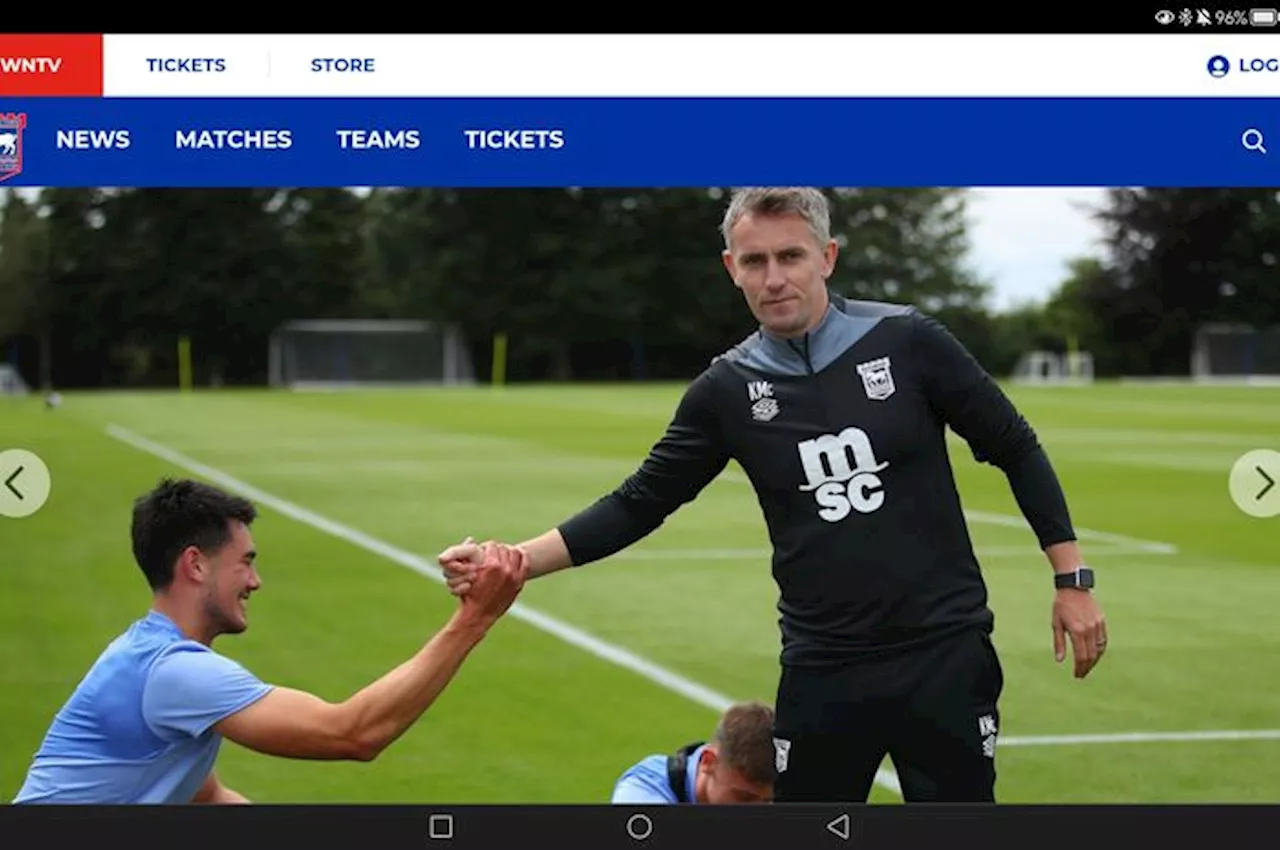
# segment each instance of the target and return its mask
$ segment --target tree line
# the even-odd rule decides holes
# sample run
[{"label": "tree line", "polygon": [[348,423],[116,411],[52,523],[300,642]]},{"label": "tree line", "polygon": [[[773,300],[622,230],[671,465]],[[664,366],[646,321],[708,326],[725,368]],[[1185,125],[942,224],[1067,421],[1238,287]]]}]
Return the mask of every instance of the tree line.
[{"label": "tree line", "polygon": [[[0,220],[0,361],[15,362],[30,385],[68,388],[175,385],[178,339],[191,340],[197,384],[259,385],[267,379],[269,336],[291,319],[418,318],[455,324],[471,342],[478,375],[487,376],[492,338],[501,332],[509,341],[506,375],[512,381],[689,378],[753,327],[750,315],[718,259],[726,189],[151,189],[49,188],[32,195],[9,191]],[[1195,327],[1209,321],[1280,322],[1280,289],[1273,280],[1280,237],[1280,196],[1268,190],[1112,190],[1098,215],[1108,237],[1100,256],[1078,258],[1047,302],[1000,314],[989,307],[990,287],[969,269],[965,189],[832,189],[833,229],[843,249],[831,288],[847,296],[913,303],[943,319],[993,373],[1006,375],[1028,349],[1063,350],[1073,342],[1094,355],[1098,374],[1185,375]]]}]

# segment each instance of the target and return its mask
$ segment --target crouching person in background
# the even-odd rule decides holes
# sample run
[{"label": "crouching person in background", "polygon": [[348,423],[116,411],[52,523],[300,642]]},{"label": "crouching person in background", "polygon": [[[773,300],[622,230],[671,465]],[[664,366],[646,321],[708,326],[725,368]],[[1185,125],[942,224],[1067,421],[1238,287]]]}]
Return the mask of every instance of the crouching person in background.
[{"label": "crouching person in background", "polygon": [[711,741],[691,743],[668,755],[658,754],[647,756],[624,772],[615,785],[611,802],[615,804],[746,804],[771,802],[777,772],[773,734],[774,714],[772,709],[760,702],[743,702],[730,707],[721,718]]}]

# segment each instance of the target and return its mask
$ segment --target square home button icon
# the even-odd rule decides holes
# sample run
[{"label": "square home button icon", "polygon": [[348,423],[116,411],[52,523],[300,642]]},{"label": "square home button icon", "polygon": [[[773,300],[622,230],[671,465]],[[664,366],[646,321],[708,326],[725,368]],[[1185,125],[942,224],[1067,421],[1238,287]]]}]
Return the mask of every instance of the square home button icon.
[{"label": "square home button icon", "polygon": [[433,814],[429,816],[428,831],[429,837],[434,840],[449,840],[453,838],[453,818],[451,814]]}]

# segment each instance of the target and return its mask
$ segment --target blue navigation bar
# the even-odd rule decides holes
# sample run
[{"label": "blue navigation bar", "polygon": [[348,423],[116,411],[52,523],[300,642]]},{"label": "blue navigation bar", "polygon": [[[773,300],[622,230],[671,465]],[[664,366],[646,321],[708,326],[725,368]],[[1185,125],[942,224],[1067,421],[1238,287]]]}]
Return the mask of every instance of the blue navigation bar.
[{"label": "blue navigation bar", "polygon": [[1280,102],[1268,99],[317,99],[0,99],[0,186],[174,186],[672,186],[786,184],[916,186],[953,185],[1280,186]]}]

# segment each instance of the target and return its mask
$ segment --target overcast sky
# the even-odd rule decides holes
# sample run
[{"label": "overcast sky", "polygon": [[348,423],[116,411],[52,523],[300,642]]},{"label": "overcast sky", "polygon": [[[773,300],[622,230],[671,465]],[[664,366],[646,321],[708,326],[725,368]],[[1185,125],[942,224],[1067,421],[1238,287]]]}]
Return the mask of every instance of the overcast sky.
[{"label": "overcast sky", "polygon": [[1089,207],[1098,206],[1105,190],[1093,188],[993,188],[972,190],[969,208],[971,253],[970,262],[974,269],[993,286],[993,306],[1001,310],[1023,301],[1043,301],[1063,280],[1067,261],[1076,256],[1093,253],[1099,232],[1082,205]]},{"label": "overcast sky", "polygon": [[1106,190],[1094,188],[993,188],[972,190],[969,206],[971,255],[970,262],[976,271],[993,285],[993,306],[1001,310],[1021,301],[1042,301],[1063,281],[1067,261],[1081,255],[1096,254],[1100,231],[1089,215],[1089,209],[1100,206]]}]

